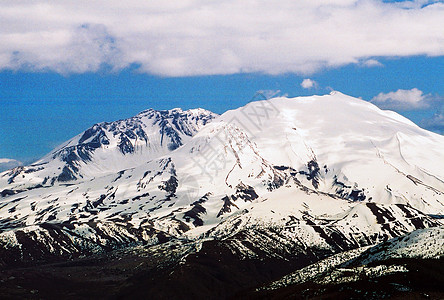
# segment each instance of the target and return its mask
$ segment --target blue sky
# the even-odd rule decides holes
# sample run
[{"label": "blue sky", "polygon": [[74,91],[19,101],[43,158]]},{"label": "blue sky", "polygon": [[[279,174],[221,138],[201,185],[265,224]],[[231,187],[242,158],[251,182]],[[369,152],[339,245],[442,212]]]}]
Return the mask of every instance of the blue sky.
[{"label": "blue sky", "polygon": [[370,101],[383,108],[396,110],[421,126],[442,134],[444,129],[444,4],[439,1],[408,1],[342,0],[302,1],[283,1],[277,6],[264,1],[249,2],[248,6],[230,1],[211,2],[190,0],[153,3],[130,1],[124,6],[117,1],[94,2],[70,1],[25,1],[0,4],[0,67],[0,157],[29,162],[46,154],[54,147],[96,123],[130,117],[147,108],[161,109],[202,107],[218,113],[244,105],[260,90],[280,91],[281,95],[295,96],[327,93],[332,89]]}]

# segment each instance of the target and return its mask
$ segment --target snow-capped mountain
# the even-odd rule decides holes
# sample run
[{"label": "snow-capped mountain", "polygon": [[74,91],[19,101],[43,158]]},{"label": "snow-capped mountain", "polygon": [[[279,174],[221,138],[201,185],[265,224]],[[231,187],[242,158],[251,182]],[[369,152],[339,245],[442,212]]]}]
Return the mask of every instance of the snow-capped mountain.
[{"label": "snow-capped mountain", "polygon": [[418,229],[440,226],[444,208],[444,137],[424,130],[394,112],[384,111],[365,101],[334,92],[329,95],[293,98],[281,98],[252,102],[241,108],[227,112],[219,116],[202,109],[161,111],[147,110],[132,118],[115,122],[97,124],[64,144],[31,166],[19,167],[0,174],[0,249],[4,264],[13,264],[29,261],[74,257],[140,245],[150,246],[164,243],[188,249],[199,249],[210,241],[219,241],[241,259],[269,258],[286,260],[303,257],[310,262],[344,251],[377,244]]},{"label": "snow-capped mountain", "polygon": [[144,162],[157,158],[170,152],[184,144],[204,126],[218,115],[203,109],[192,109],[187,111],[177,108],[172,110],[158,111],[151,109],[144,111],[129,119],[96,124],[82,133],[66,142],[38,161],[29,166],[15,169],[9,172],[7,183],[10,187],[30,188],[41,185],[52,185],[56,182],[66,182],[101,176],[137,166]]}]

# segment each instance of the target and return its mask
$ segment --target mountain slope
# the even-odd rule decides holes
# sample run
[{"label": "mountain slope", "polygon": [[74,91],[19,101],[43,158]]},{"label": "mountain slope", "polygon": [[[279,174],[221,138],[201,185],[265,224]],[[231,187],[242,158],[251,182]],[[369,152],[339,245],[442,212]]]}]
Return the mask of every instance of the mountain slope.
[{"label": "mountain slope", "polygon": [[42,185],[53,185],[57,182],[68,182],[101,176],[137,166],[142,163],[164,155],[183,145],[204,126],[218,115],[203,109],[194,109],[186,111],[179,109],[174,109],[166,111],[159,111],[148,109],[129,119],[96,124],[82,133],[66,142],[38,161],[27,167],[19,167],[0,177],[0,185],[24,189]]},{"label": "mountain slope", "polygon": [[[305,168],[305,172],[311,174],[306,176],[310,183],[301,178],[307,185],[323,191],[334,193],[341,189],[345,192],[356,191],[359,197],[382,203],[402,202],[408,199],[415,203],[415,207],[431,213],[436,209],[441,210],[443,203],[444,173],[443,137],[420,128],[405,118],[393,112],[383,111],[367,102],[333,91],[332,95],[294,98],[296,99],[279,98],[273,99],[268,102],[250,103],[239,111],[233,111],[223,114],[220,119],[231,121],[243,120],[240,126],[250,133],[251,141],[257,144],[258,150],[265,159],[275,166],[290,167],[298,171]],[[269,117],[265,112],[268,108]],[[248,124],[244,119],[251,120]]]},{"label": "mountain slope", "polygon": [[444,275],[442,271],[444,235],[443,227],[435,227],[435,228],[421,229],[387,241],[372,247],[365,247],[336,254],[289,274],[254,291],[246,292],[244,296],[248,295],[254,298],[293,298],[295,294],[304,297],[328,297],[347,298],[366,297],[371,299],[417,297],[424,298],[440,299],[444,293],[442,286]]},{"label": "mountain slope", "polygon": [[265,269],[274,270],[282,276],[285,272],[274,267],[291,260],[291,268],[297,268],[341,252],[377,244],[419,229],[439,226],[443,223],[437,217],[444,215],[444,137],[424,130],[397,114],[381,110],[365,101],[335,92],[329,95],[294,98],[281,98],[252,102],[237,110],[229,111],[218,117],[205,110],[146,111],[131,119],[96,125],[66,143],[32,166],[17,168],[0,174],[0,250],[4,265],[54,261],[136,247],[151,249],[163,243],[162,254],[179,248],[188,253],[208,250],[212,260],[218,250],[235,260],[262,261]]}]

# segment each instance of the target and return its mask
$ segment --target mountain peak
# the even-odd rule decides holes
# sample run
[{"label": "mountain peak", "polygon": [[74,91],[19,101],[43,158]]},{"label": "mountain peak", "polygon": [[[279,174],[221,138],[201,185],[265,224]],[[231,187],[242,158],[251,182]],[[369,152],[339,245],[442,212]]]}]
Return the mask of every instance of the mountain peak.
[{"label": "mountain peak", "polygon": [[[23,170],[24,174],[33,173],[33,181],[39,181],[46,184],[58,182],[62,182],[89,178],[104,174],[117,172],[123,169],[134,167],[147,161],[163,155],[180,147],[203,127],[218,116],[208,110],[196,109],[184,111],[179,108],[169,110],[160,110],[148,109],[131,118],[110,122],[104,122],[95,124],[80,134],[60,146],[34,164],[40,166],[37,168],[29,167],[33,172],[26,173],[27,169]],[[17,184],[20,177],[16,175],[14,179]],[[22,181],[29,182],[25,174]]]},{"label": "mountain peak", "polygon": [[176,259],[201,251],[202,255],[214,252],[218,260],[227,255],[241,262],[251,259],[262,262],[280,260],[286,265],[290,262],[311,261],[348,250],[377,244],[412,231],[441,225],[440,216],[444,215],[444,162],[442,154],[444,138],[403,121],[396,114],[380,110],[368,102],[339,93],[331,95],[291,98],[283,97],[251,102],[240,108],[228,111],[220,116],[202,109],[147,110],[129,119],[96,124],[52,152],[35,165],[16,168],[0,174],[0,255],[5,258],[1,263],[17,264],[53,261],[93,254],[101,255],[116,249],[132,249],[114,254],[130,253],[134,246],[143,246],[144,256],[149,253],[180,266]]}]

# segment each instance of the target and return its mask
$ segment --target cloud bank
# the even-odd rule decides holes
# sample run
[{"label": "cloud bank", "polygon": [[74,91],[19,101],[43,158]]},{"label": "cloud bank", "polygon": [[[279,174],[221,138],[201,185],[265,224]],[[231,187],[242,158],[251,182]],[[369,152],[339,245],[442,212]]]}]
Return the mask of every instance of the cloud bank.
[{"label": "cloud bank", "polygon": [[435,132],[444,135],[444,112],[440,113],[436,113],[432,118],[423,120],[420,125],[427,129]]},{"label": "cloud bank", "polygon": [[410,90],[406,90],[400,89],[394,92],[384,93],[380,93],[369,101],[376,105],[383,109],[404,110],[409,110],[427,108],[434,99],[434,97],[430,94],[424,94],[420,89],[414,88]]},{"label": "cloud bank", "polygon": [[19,166],[23,165],[22,164],[21,162],[13,159],[4,158],[0,158],[0,172],[2,172],[13,168]]},{"label": "cloud bank", "polygon": [[117,71],[135,64],[141,72],[165,76],[185,76],[258,72],[270,74],[292,73],[310,74],[324,68],[330,68],[350,64],[359,64],[367,67],[380,65],[375,58],[382,57],[422,55],[435,56],[444,55],[444,6],[442,2],[421,0],[388,3],[375,0],[325,0],[239,1],[228,0],[214,1],[195,0],[147,1],[87,0],[31,1],[4,0],[0,4],[0,69],[41,71],[50,70],[62,73],[94,72],[105,66]]}]

